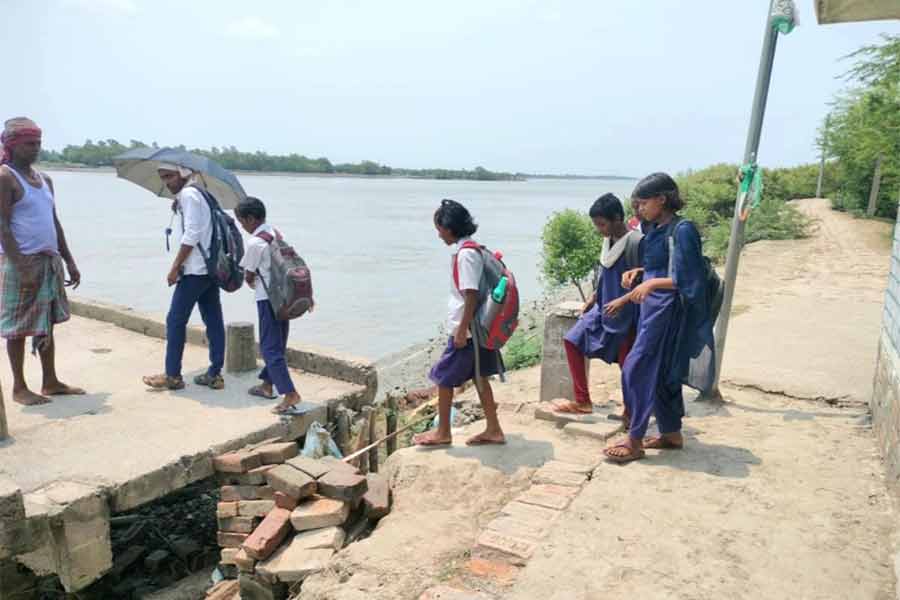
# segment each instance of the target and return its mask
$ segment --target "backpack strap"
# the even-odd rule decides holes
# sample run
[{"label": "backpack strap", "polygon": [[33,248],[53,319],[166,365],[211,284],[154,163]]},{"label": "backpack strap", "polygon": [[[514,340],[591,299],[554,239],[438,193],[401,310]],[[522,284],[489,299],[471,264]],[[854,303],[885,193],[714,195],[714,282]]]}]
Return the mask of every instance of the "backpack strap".
[{"label": "backpack strap", "polygon": [[454,256],[453,265],[453,280],[456,288],[459,290],[459,278],[458,253],[465,249],[472,249],[480,251],[484,248],[476,242],[471,240],[469,240],[462,245],[459,250]]},{"label": "backpack strap", "polygon": [[669,254],[668,259],[668,276],[672,279],[674,272],[674,264],[675,242],[675,234],[679,226],[687,221],[676,216],[676,220],[668,226],[669,230],[667,233],[667,241]]}]

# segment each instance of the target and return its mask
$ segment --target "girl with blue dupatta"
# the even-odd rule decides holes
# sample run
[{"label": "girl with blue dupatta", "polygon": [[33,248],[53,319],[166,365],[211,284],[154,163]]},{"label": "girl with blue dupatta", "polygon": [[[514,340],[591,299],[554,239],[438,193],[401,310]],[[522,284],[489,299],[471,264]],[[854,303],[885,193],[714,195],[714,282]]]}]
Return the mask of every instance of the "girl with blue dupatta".
[{"label": "girl with blue dupatta", "polygon": [[[684,206],[676,182],[666,173],[654,173],[640,180],[632,196],[638,201],[642,220],[648,223],[643,241],[643,267],[623,274],[623,286],[631,290],[628,294],[607,304],[604,308],[608,314],[616,314],[632,303],[641,305],[636,340],[622,367],[622,391],[631,419],[627,438],[608,447],[604,453],[611,461],[623,463],[643,458],[647,449],[681,449],[684,443],[681,431],[684,412],[682,384],[686,383],[702,391],[709,391],[714,377],[713,319],[707,297],[707,262],[703,256],[700,233],[692,222],[680,219],[677,213]],[[655,413],[660,437],[644,439],[650,418]]]}]

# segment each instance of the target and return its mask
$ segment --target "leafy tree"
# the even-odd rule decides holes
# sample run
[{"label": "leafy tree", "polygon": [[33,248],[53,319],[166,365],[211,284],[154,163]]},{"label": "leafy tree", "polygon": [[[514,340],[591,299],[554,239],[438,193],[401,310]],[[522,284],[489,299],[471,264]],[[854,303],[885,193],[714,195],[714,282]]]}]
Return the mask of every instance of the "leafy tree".
[{"label": "leafy tree", "polygon": [[543,244],[543,272],[550,284],[561,285],[572,282],[578,290],[583,301],[586,299],[581,283],[592,271],[600,255],[602,240],[589,217],[570,209],[553,214],[545,225],[542,236]]}]

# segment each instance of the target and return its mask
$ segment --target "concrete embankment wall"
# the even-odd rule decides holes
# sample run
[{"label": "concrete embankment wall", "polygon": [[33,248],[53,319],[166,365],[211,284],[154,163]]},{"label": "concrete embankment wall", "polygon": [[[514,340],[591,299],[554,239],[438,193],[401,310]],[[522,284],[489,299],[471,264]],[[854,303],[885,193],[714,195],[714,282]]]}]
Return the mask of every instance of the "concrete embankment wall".
[{"label": "concrete embankment wall", "polygon": [[895,227],[890,262],[890,271],[883,310],[882,325],[871,403],[874,429],[881,453],[884,458],[888,480],[895,490],[900,490],[900,409],[900,220]]},{"label": "concrete embankment wall", "polygon": [[[369,404],[374,399],[377,388],[377,373],[374,364],[364,359],[343,355],[331,350],[307,347],[296,347],[292,345],[287,348],[286,359],[289,366],[306,372],[347,382],[366,387],[366,396],[360,404]],[[125,329],[160,339],[166,339],[166,329],[164,320],[140,313],[128,307],[89,300],[70,300],[72,314],[82,317],[114,324]],[[203,326],[188,326],[187,343],[206,346],[207,342]]]}]

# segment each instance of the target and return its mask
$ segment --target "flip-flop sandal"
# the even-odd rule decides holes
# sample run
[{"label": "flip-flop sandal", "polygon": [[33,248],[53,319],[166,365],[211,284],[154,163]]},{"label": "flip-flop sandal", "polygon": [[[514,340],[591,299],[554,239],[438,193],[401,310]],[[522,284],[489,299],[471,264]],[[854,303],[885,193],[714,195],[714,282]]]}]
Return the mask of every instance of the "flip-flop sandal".
[{"label": "flip-flop sandal", "polygon": [[647,438],[644,442],[644,449],[656,449],[679,450],[683,449],[684,445],[683,443],[679,444],[673,442],[661,436],[659,437]]},{"label": "flip-flop sandal", "polygon": [[265,393],[265,392],[261,386],[257,385],[252,387],[248,390],[248,394],[252,396],[263,398],[269,400],[277,399],[279,397],[277,395],[273,394],[270,395]]},{"label": "flip-flop sandal", "polygon": [[506,440],[498,441],[471,438],[465,442],[467,446],[476,446],[499,445],[506,445]]},{"label": "flip-flop sandal", "polygon": [[[633,448],[625,444],[618,444],[604,449],[604,453],[608,461],[609,461],[619,464],[623,464],[637,460],[643,459],[645,456],[644,450],[640,450],[636,452]],[[622,455],[622,456],[610,454],[610,450],[624,448],[630,452],[626,455]]]},{"label": "flip-flop sandal", "polygon": [[552,403],[553,411],[556,412],[568,414],[587,415],[593,414],[593,408],[592,404],[589,411],[584,411],[577,409],[578,403],[571,401],[566,401],[564,402]]},{"label": "flip-flop sandal", "polygon": [[434,448],[447,447],[452,446],[452,442],[434,441],[427,441],[423,442],[418,440],[416,435],[412,440],[414,445],[418,447],[429,448]]},{"label": "flip-flop sandal", "polygon": [[290,415],[295,413],[295,409],[296,405],[292,404],[289,405],[279,404],[272,408],[271,413],[279,415]]}]

